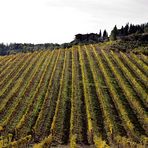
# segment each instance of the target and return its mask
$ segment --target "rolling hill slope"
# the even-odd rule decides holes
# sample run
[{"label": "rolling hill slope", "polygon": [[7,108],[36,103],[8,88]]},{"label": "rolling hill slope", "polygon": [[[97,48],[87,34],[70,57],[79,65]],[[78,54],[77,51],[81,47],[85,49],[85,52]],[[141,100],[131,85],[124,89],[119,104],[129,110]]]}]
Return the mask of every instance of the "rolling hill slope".
[{"label": "rolling hill slope", "polygon": [[148,142],[147,134],[148,136],[148,116],[147,112],[148,104],[148,58],[144,55],[137,55],[130,53],[115,52],[103,50],[97,45],[75,46],[69,49],[62,49],[50,51],[42,51],[24,54],[22,53],[14,55],[0,57],[0,135],[1,133],[0,144],[6,147],[40,147],[59,146],[64,147],[65,145],[73,147],[81,147],[85,146],[100,147],[110,147],[121,146],[125,147],[140,146],[145,147]]}]

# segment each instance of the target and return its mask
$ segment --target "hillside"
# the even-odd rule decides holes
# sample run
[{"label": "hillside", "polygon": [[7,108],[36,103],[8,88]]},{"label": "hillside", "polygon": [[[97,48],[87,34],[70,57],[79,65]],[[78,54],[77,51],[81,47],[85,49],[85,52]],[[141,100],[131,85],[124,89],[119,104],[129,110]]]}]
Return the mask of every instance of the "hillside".
[{"label": "hillside", "polygon": [[4,56],[0,56],[0,143],[0,147],[4,146],[7,147],[32,147],[36,148],[53,146],[70,147],[115,147],[119,146],[124,147],[145,147],[148,142],[148,122],[147,118],[148,96],[148,58],[146,55],[140,54],[118,52],[109,50],[103,50],[103,44],[93,44],[95,45],[74,46],[68,49],[65,49],[41,51],[30,53],[19,53],[15,55]]}]

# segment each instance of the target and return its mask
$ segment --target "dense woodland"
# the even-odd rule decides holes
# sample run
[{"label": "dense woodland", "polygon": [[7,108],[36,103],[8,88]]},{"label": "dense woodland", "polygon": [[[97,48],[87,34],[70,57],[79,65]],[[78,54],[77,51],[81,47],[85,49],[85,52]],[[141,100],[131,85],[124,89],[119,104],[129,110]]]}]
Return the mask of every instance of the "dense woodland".
[{"label": "dense woodland", "polygon": [[[43,50],[52,49],[50,50],[61,48],[68,48],[74,46],[72,45],[76,45],[93,44],[102,42],[119,40],[122,42],[115,45],[113,43],[113,47],[119,47],[118,49],[124,51],[128,48],[132,49],[137,48],[140,46],[147,47],[148,41],[148,23],[143,24],[139,25],[135,25],[127,23],[124,27],[123,25],[119,30],[115,24],[115,26],[111,32],[110,36],[106,30],[103,31],[103,33],[100,29],[99,33],[81,34],[77,34],[75,35],[75,39],[69,43],[58,44],[48,43],[42,44],[38,44],[18,43],[13,43],[5,45],[6,44],[1,43],[0,46],[0,55],[5,55],[14,54],[20,52],[31,52],[39,50]],[[126,45],[126,49],[125,47]]]}]

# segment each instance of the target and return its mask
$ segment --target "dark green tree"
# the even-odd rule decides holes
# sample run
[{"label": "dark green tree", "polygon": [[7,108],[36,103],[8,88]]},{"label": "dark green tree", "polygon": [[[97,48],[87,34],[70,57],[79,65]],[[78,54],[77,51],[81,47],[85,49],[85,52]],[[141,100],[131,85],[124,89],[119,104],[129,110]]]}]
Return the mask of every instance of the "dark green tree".
[{"label": "dark green tree", "polygon": [[100,29],[99,36],[100,39],[102,37],[102,33]]},{"label": "dark green tree", "polygon": [[103,35],[103,39],[105,39],[103,40],[108,39],[108,34],[106,30],[104,30]]},{"label": "dark green tree", "polygon": [[129,34],[129,24],[128,22],[124,28],[124,34],[125,36]]},{"label": "dark green tree", "polygon": [[115,26],[111,32],[110,38],[112,41],[117,40],[118,30],[116,24]]}]

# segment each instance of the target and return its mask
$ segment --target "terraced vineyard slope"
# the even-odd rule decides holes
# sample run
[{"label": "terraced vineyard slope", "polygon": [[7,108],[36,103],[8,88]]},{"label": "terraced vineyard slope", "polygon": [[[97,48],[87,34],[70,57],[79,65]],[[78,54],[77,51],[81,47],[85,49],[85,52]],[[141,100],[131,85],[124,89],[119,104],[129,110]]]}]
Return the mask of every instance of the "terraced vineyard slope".
[{"label": "terraced vineyard slope", "polygon": [[36,148],[60,146],[61,147],[94,147],[98,148],[109,147],[146,147],[148,143],[148,69],[148,60],[147,56],[141,55],[136,55],[132,53],[127,53],[107,51],[100,49],[99,45],[89,45],[85,46],[74,46],[69,49],[64,49],[49,51],[42,51],[31,53],[11,55],[9,56],[0,57],[0,147],[16,147],[23,148],[32,147]]}]

